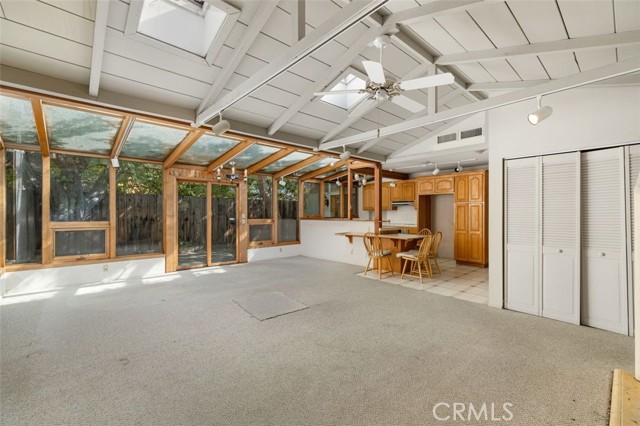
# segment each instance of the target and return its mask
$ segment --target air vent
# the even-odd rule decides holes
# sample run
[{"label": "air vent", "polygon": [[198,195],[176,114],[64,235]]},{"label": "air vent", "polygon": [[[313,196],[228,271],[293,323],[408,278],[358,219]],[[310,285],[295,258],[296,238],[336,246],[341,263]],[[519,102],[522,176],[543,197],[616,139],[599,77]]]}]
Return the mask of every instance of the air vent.
[{"label": "air vent", "polygon": [[447,134],[439,136],[438,135],[437,142],[438,144],[450,142],[455,141],[457,138],[457,134],[455,133],[450,133],[452,134]]},{"label": "air vent", "polygon": [[468,130],[462,131],[461,132],[461,139],[471,138],[472,137],[481,136],[482,134],[482,127],[478,128]]}]

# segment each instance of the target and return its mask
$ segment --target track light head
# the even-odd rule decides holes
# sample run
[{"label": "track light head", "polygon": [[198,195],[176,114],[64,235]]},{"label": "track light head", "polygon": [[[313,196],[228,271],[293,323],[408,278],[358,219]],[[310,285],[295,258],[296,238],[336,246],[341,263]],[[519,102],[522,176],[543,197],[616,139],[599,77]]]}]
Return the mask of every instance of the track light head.
[{"label": "track light head", "polygon": [[361,182],[363,186],[367,184],[367,180],[365,176],[361,181]]},{"label": "track light head", "polygon": [[457,166],[454,170],[456,171],[454,172],[459,172],[463,170],[463,168],[460,162],[459,163],[458,161]]},{"label": "track light head", "polygon": [[118,158],[116,157],[112,158],[111,159],[111,164],[114,168],[118,168],[120,167]]},{"label": "track light head", "polygon": [[226,120],[222,120],[212,126],[212,131],[216,136],[220,136],[229,131],[231,127],[229,122]]},{"label": "track light head", "polygon": [[280,186],[284,186],[286,185],[286,181],[285,181],[284,177],[281,177],[278,183]]},{"label": "track light head", "polygon": [[336,184],[339,188],[342,184],[341,181],[338,179],[340,178],[336,179]]},{"label": "track light head", "polygon": [[349,151],[345,151],[339,155],[340,159],[340,160],[344,161],[351,157],[351,152]]},{"label": "track light head", "polygon": [[541,96],[537,96],[538,105],[538,109],[528,115],[528,121],[533,125],[535,125],[542,121],[548,117],[552,114],[553,110],[550,106],[541,106]]},{"label": "track light head", "polygon": [[354,176],[354,180],[358,181],[359,179],[360,181],[360,177],[358,173],[355,173]]},{"label": "track light head", "polygon": [[435,166],[434,171],[433,169],[432,173],[434,176],[438,174],[440,171],[440,170],[437,165],[438,164],[434,164]]}]

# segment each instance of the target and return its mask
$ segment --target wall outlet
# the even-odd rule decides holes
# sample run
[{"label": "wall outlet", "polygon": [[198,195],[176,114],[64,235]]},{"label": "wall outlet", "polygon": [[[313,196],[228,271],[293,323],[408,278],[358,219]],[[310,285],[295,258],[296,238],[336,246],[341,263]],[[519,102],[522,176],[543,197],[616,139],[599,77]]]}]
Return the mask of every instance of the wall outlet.
[{"label": "wall outlet", "polygon": [[283,249],[282,251],[282,248],[279,248],[279,252],[282,253]]},{"label": "wall outlet", "polygon": [[104,272],[108,271],[109,267],[110,266],[106,264],[104,265],[103,266],[103,270]]}]

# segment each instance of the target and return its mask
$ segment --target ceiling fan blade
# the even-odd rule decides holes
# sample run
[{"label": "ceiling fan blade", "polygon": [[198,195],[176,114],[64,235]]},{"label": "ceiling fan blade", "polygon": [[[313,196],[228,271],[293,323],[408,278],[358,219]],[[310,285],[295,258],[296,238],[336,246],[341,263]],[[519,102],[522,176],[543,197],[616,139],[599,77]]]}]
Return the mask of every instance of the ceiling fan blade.
[{"label": "ceiling fan blade", "polygon": [[339,90],[323,92],[315,92],[314,95],[315,96],[339,95],[352,94],[364,93],[365,89],[352,89],[350,90]]},{"label": "ceiling fan blade", "polygon": [[391,98],[392,102],[413,113],[416,113],[423,110],[425,106],[404,95],[396,95]]},{"label": "ceiling fan blade", "polygon": [[379,84],[384,84],[386,80],[383,68],[381,63],[372,61],[362,61],[364,67],[368,77],[372,82]]},{"label": "ceiling fan blade", "polygon": [[368,110],[372,105],[378,101],[374,100],[376,99],[366,98],[362,100],[349,112],[347,116],[349,117],[360,116],[364,114],[366,110]]},{"label": "ceiling fan blade", "polygon": [[444,73],[431,76],[422,77],[420,78],[409,80],[399,83],[401,89],[406,90],[410,90],[426,88],[433,87],[450,84],[454,83],[454,76],[450,73]]}]

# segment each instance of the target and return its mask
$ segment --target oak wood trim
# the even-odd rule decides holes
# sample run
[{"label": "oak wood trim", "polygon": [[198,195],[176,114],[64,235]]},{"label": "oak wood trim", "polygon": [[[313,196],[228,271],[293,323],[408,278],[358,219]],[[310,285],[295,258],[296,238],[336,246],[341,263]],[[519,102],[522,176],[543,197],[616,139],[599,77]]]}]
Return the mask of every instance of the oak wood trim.
[{"label": "oak wood trim", "polygon": [[182,156],[185,153],[206,133],[206,129],[199,128],[190,132],[185,137],[172,151],[166,158],[163,163],[164,168],[169,168],[179,160]]},{"label": "oak wood trim", "polygon": [[109,240],[108,252],[109,258],[114,258],[116,257],[117,219],[117,192],[116,181],[117,169],[110,164],[109,165],[109,228],[108,232],[109,236],[108,240]]},{"label": "oak wood trim", "polygon": [[279,151],[271,155],[255,164],[251,166],[247,169],[247,173],[250,175],[255,173],[261,170],[265,167],[273,163],[290,154],[296,150],[292,148],[284,148]]},{"label": "oak wood trim", "polygon": [[278,181],[272,179],[272,214],[273,218],[272,231],[272,237],[271,239],[273,243],[279,243],[279,239],[278,228],[279,224],[278,193]]},{"label": "oak wood trim", "polygon": [[207,196],[206,205],[206,255],[207,257],[206,262],[207,266],[212,266],[212,222],[213,218],[212,205],[212,183],[207,183],[206,190],[206,198]]},{"label": "oak wood trim", "polygon": [[42,263],[46,265],[51,263],[53,257],[52,236],[51,224],[50,199],[50,157],[42,157]]},{"label": "oak wood trim", "polygon": [[299,170],[322,159],[328,156],[325,154],[318,154],[310,157],[306,159],[292,165],[278,172],[273,175],[273,179],[276,180],[284,176],[294,173]]},{"label": "oak wood trim", "polygon": [[5,147],[4,142],[0,134],[0,149],[4,149]]},{"label": "oak wood trim", "polygon": [[348,173],[347,182],[347,217],[350,221],[352,218],[352,198],[353,182],[353,178],[351,164],[349,164],[347,172]]},{"label": "oak wood trim", "polygon": [[129,133],[135,122],[135,118],[130,116],[126,116],[123,120],[115,140],[113,144],[112,149],[110,154],[110,158],[114,158],[118,157],[125,143]]},{"label": "oak wood trim", "polygon": [[229,150],[217,159],[207,166],[207,171],[211,172],[220,166],[229,161],[256,143],[256,141],[252,139],[246,139],[241,142],[237,145]]},{"label": "oak wood trim", "polygon": [[163,249],[166,257],[165,264],[165,272],[175,272],[177,268],[177,258],[178,254],[177,239],[177,181],[176,177],[171,175],[168,169],[163,169],[163,221],[164,225],[163,244]]},{"label": "oak wood trim", "polygon": [[44,116],[42,105],[42,100],[35,98],[30,99],[31,102],[36,128],[41,151],[43,157],[48,157],[50,152],[49,149],[49,143]]},{"label": "oak wood trim", "polygon": [[244,263],[248,261],[249,226],[247,218],[248,212],[247,183],[240,179],[238,186],[237,200],[238,210],[238,216],[240,219],[237,223],[238,242],[237,247],[237,257],[238,263]]},{"label": "oak wood trim", "polygon": [[98,260],[94,259],[81,260],[73,262],[71,261],[65,261],[64,263],[54,262],[48,265],[44,265],[36,263],[27,263],[6,265],[5,270],[7,272],[12,272],[30,270],[35,270],[77,265],[86,265],[100,263],[109,263],[125,261],[142,260],[156,258],[164,258],[166,255],[159,253],[151,253],[147,254],[122,256],[115,259],[109,259],[107,258]]},{"label": "oak wood trim", "polygon": [[0,268],[4,267],[6,262],[6,169],[6,160],[4,147],[0,147]]},{"label": "oak wood trim", "polygon": [[51,222],[51,220],[49,225],[51,230],[89,230],[108,229],[110,226],[110,221],[99,221],[83,222],[79,221],[69,222]]}]

